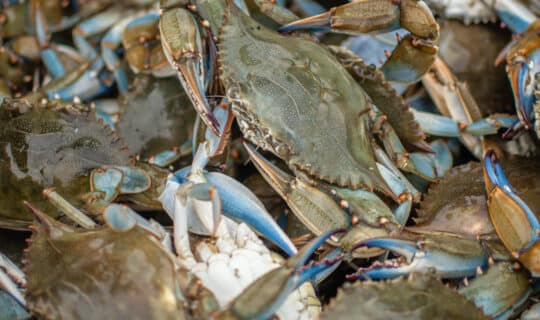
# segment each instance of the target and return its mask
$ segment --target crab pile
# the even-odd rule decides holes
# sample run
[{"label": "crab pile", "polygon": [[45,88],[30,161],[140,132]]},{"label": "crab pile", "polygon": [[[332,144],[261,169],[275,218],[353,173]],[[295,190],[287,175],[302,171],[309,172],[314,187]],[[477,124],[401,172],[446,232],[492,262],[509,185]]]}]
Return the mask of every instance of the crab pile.
[{"label": "crab pile", "polygon": [[540,319],[540,2],[512,0],[360,0],[350,1],[280,0],[0,0],[0,319],[517,319]]}]

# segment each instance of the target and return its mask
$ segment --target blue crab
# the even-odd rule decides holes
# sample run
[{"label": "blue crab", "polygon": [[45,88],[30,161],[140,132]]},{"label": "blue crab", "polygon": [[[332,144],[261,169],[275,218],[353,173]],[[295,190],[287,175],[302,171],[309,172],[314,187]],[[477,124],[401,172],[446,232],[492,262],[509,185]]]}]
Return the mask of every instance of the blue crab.
[{"label": "blue crab", "polygon": [[[296,255],[285,262],[273,258],[254,233],[246,225],[223,221],[215,240],[192,237],[187,232],[186,216],[193,213],[184,206],[180,191],[175,198],[175,247],[177,256],[171,251],[170,236],[161,225],[143,218],[126,207],[114,204],[107,207],[102,215],[106,225],[84,230],[74,228],[53,220],[46,214],[26,203],[37,219],[26,257],[25,274],[8,262],[1,265],[6,271],[0,272],[1,285],[33,314],[49,319],[74,317],[88,319],[107,317],[137,317],[156,319],[184,317],[238,319],[266,319],[276,312],[286,319],[313,318],[320,308],[309,284],[301,285],[314,275],[332,266],[337,261],[329,261],[303,266],[316,248],[336,232],[330,232],[310,243]],[[209,189],[201,185],[191,190],[188,201],[206,202],[218,194],[206,194]],[[185,241],[190,238],[199,242],[193,245],[202,261],[196,262]],[[59,261],[76,261],[76,263],[66,263],[43,276],[44,267]],[[16,279],[25,290],[25,297],[20,294],[16,284],[10,278]],[[85,215],[72,207],[69,217]],[[231,259],[230,270],[223,264],[224,260]],[[238,285],[222,290],[223,283]],[[79,303],[71,302],[80,295],[85,296]],[[102,306],[99,311],[91,309],[98,303]],[[196,214],[203,216],[209,213],[203,210]],[[148,276],[140,279],[141,269]],[[266,288],[265,294],[261,296],[260,287]],[[135,244],[136,250],[125,250]],[[96,254],[87,255],[89,249]],[[294,291],[298,286],[302,286],[300,291]],[[129,289],[129,296],[123,293]]]},{"label": "blue crab", "polygon": [[[2,189],[2,226],[10,228],[26,228],[32,219],[22,208],[22,200],[31,199],[39,205],[45,205],[41,194],[43,189],[53,187],[72,202],[82,206],[91,212],[97,213],[103,205],[117,198],[120,194],[129,195],[144,193],[160,192],[160,184],[156,184],[154,180],[165,180],[166,173],[151,167],[136,167],[136,163],[130,157],[123,143],[109,129],[93,119],[84,105],[76,104],[67,104],[60,101],[44,101],[32,104],[22,100],[5,100],[0,109],[0,117],[4,125],[0,131],[0,144],[2,148],[2,155],[0,164],[2,180],[6,187]],[[156,199],[145,200],[142,195],[141,203],[156,203]]]},{"label": "blue crab", "polygon": [[390,238],[375,238],[364,240],[352,248],[371,247],[380,248],[388,250],[399,255],[397,259],[388,259],[382,262],[376,262],[366,268],[361,268],[354,274],[347,276],[351,279],[384,279],[395,278],[416,273],[433,273],[441,278],[450,279],[455,278],[459,279],[476,275],[488,266],[489,253],[478,240],[463,237],[447,233],[426,233],[418,235],[412,235],[405,233],[396,237]]},{"label": "blue crab", "polygon": [[456,319],[460,318],[475,319],[490,319],[482,311],[455,290],[446,286],[439,280],[423,275],[418,275],[413,280],[399,279],[381,282],[359,281],[351,285],[346,285],[340,289],[337,296],[323,314],[323,319],[436,319]]}]

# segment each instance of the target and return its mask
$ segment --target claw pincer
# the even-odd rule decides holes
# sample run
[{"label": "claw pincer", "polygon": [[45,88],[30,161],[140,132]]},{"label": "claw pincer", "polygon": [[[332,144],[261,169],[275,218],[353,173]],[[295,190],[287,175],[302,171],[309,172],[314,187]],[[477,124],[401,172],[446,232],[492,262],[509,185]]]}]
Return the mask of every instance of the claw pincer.
[{"label": "claw pincer", "polygon": [[540,273],[540,224],[535,214],[531,209],[516,193],[510,184],[494,151],[489,149],[484,156],[484,177],[488,201],[488,209],[491,221],[499,237],[507,249],[534,274]]}]

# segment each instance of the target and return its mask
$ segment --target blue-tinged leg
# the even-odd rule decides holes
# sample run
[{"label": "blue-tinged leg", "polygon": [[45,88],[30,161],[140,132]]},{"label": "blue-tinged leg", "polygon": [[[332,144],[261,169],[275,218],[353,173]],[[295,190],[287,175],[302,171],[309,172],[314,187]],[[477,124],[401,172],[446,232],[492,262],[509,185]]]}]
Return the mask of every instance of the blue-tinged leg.
[{"label": "blue-tinged leg", "polygon": [[149,13],[138,17],[128,17],[115,24],[105,35],[101,41],[101,49],[102,55],[108,70],[114,74],[116,80],[117,86],[121,93],[125,93],[128,89],[128,81],[126,71],[122,66],[121,60],[120,60],[115,51],[121,44],[122,40],[122,34],[126,29],[137,28],[144,25],[155,24],[159,19],[159,13]]},{"label": "blue-tinged leg", "polygon": [[104,32],[120,20],[126,15],[131,15],[130,11],[126,12],[122,12],[122,10],[115,9],[111,10],[108,10],[98,14],[80,23],[73,31],[73,41],[83,56],[92,61],[98,56],[98,52],[88,40],[88,37]]},{"label": "blue-tinged leg", "polygon": [[415,241],[390,238],[377,238],[365,240],[358,244],[353,248],[368,247],[375,247],[389,250],[399,255],[404,259],[390,259],[383,262],[376,262],[368,268],[361,268],[354,274],[348,277],[352,279],[360,278],[367,279],[386,279],[404,276],[414,273],[428,273],[433,272],[441,278],[460,278],[474,276],[478,270],[488,265],[488,255],[478,241],[447,235],[427,236],[421,240]]},{"label": "blue-tinged leg", "polygon": [[109,73],[105,70],[103,70],[103,59],[98,59],[95,63],[74,82],[62,88],[50,91],[47,93],[50,99],[56,99],[71,100],[77,97],[83,101],[87,101],[94,98],[102,95],[108,92],[113,88],[114,82]]},{"label": "blue-tinged leg", "polygon": [[447,117],[426,112],[413,110],[416,119],[423,131],[430,135],[445,137],[458,137],[464,134],[469,134],[477,136],[482,136],[486,135],[497,134],[499,129],[512,127],[517,119],[517,117],[508,115],[499,114],[468,124],[462,123]]},{"label": "blue-tinged leg", "polygon": [[40,2],[37,2],[35,12],[34,21],[36,29],[36,33],[37,39],[41,49],[41,57],[44,64],[46,68],[49,73],[53,78],[57,78],[65,75],[66,71],[62,62],[56,52],[51,48],[48,40],[49,36],[45,17],[41,9]]}]

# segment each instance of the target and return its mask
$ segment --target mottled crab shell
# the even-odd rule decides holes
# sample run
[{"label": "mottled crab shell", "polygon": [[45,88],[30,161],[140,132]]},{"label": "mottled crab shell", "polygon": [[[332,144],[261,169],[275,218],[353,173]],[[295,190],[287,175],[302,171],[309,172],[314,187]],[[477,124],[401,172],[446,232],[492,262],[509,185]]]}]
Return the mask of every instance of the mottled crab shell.
[{"label": "mottled crab shell", "polygon": [[352,188],[378,189],[390,193],[375,165],[369,130],[369,115],[371,104],[367,95],[337,60],[330,51],[313,41],[283,36],[262,26],[231,5],[220,36],[219,47],[221,78],[227,89],[227,95],[233,103],[233,111],[245,137],[263,149],[269,150],[287,162],[291,169],[303,172],[328,182]]},{"label": "mottled crab shell", "polygon": [[178,87],[178,82],[176,78],[169,78],[161,79],[150,76],[136,76],[128,92],[121,97],[119,101],[122,114],[117,125],[119,135],[124,139],[130,151],[146,159],[160,152],[178,147],[190,139],[196,114],[186,93]]},{"label": "mottled crab shell", "polygon": [[337,296],[323,313],[322,319],[353,319],[357,320],[366,319],[372,320],[403,319],[427,320],[438,319],[489,319],[471,302],[455,290],[448,287],[438,280],[425,276],[417,276],[409,280],[401,279],[381,282],[359,281],[351,285],[346,285],[339,290]]},{"label": "mottled crab shell", "polygon": [[25,272],[28,278],[26,293],[28,308],[32,313],[46,319],[185,319],[184,306],[180,296],[177,269],[170,254],[164,250],[158,241],[136,226],[126,231],[114,230],[108,227],[89,231],[76,231],[49,218],[45,214],[40,214],[39,221],[35,226],[26,257]]},{"label": "mottled crab shell", "polygon": [[[91,119],[91,115],[76,115],[41,107],[30,105],[23,101],[5,101],[0,108],[0,186],[0,226],[18,229],[26,228],[32,218],[23,205],[22,200],[31,201],[41,208],[49,208],[41,193],[44,188],[53,187],[70,201],[74,203],[80,203],[79,196],[90,191],[90,183],[88,179],[91,170],[106,165],[129,165],[131,160],[123,144],[110,129]],[[56,210],[47,210],[52,213]]]},{"label": "mottled crab shell", "polygon": [[353,77],[359,82],[362,87],[368,94],[373,103],[385,114],[387,120],[403,142],[412,147],[427,151],[431,151],[431,149],[425,141],[425,135],[417,121],[415,119],[410,107],[386,79],[382,71],[374,66],[368,64],[350,50],[337,46],[330,46],[329,48],[340,62]]}]

